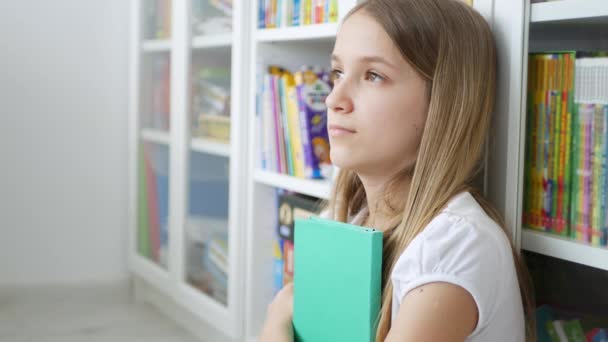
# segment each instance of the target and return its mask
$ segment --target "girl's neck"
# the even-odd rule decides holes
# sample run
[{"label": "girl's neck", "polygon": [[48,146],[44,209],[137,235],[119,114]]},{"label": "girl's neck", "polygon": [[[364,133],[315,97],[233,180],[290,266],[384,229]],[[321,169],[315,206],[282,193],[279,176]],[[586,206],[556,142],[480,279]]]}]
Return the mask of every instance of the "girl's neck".
[{"label": "girl's neck", "polygon": [[399,208],[399,204],[404,203],[408,195],[411,183],[411,177],[403,177],[397,182],[389,183],[392,178],[382,180],[360,177],[365,190],[368,210],[368,215],[362,225],[383,230],[387,229],[386,223],[391,220],[391,216],[394,215],[389,207]]}]

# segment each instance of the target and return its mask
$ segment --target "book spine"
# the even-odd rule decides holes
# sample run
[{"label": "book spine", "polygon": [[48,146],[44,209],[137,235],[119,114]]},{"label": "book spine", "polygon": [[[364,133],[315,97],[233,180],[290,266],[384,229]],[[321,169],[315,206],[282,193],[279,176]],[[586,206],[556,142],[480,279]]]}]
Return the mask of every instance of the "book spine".
[{"label": "book spine", "polygon": [[301,0],[290,0],[293,1],[292,10],[292,26],[300,26],[302,23],[301,17],[302,11],[302,5]]},{"label": "book spine", "polygon": [[266,26],[266,0],[258,0],[258,28],[265,28]]},{"label": "book spine", "polygon": [[309,132],[310,132],[308,124],[304,94],[304,71],[300,71],[295,73],[296,91],[299,115],[299,120],[301,132],[302,144],[304,160],[305,178],[312,178],[313,172],[313,161],[312,157],[313,155]]},{"label": "book spine", "polygon": [[281,107],[281,119],[283,123],[286,156],[287,172],[290,175],[295,175],[294,166],[293,146],[293,142],[291,138],[290,127],[290,122],[288,119],[287,88],[287,84],[286,80],[288,76],[287,71],[280,76],[279,80],[279,96]]},{"label": "book spine", "polygon": [[139,254],[145,257],[151,257],[150,245],[148,203],[146,169],[145,161],[143,152],[144,144],[140,144],[138,172],[138,219],[137,223],[138,231],[138,240],[137,249]]},{"label": "book spine", "polygon": [[148,146],[144,145],[143,154],[144,154],[146,178],[148,213],[148,225],[150,241],[151,255],[154,261],[159,262],[160,242],[160,233],[159,214],[157,190],[157,186],[155,173],[151,164],[151,153]]}]

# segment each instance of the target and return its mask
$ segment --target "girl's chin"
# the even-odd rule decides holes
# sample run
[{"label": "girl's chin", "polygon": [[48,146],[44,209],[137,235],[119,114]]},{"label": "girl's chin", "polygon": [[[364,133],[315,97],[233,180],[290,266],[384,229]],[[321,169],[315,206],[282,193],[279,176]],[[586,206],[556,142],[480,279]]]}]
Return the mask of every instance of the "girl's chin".
[{"label": "girl's chin", "polygon": [[357,162],[352,158],[352,154],[338,153],[333,153],[333,152],[330,154],[331,158],[332,164],[336,166],[341,169],[352,169],[356,168]]}]

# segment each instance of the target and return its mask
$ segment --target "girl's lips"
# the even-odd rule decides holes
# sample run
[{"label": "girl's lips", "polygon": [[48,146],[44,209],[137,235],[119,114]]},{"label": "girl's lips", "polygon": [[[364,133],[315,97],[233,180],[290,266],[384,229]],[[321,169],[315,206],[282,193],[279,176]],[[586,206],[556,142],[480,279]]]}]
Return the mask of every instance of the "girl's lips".
[{"label": "girl's lips", "polygon": [[356,133],[356,131],[340,126],[336,125],[330,125],[328,128],[328,132],[330,136],[342,136]]}]

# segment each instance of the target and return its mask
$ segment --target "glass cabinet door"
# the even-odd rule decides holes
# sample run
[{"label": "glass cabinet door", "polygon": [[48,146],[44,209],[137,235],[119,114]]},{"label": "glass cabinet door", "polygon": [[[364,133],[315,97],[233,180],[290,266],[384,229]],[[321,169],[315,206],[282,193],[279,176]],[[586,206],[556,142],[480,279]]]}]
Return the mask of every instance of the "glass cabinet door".
[{"label": "glass cabinet door", "polygon": [[232,0],[192,0],[192,46],[190,62],[190,114],[189,121],[190,145],[187,190],[187,211],[184,236],[185,266],[185,282],[223,306],[227,306],[230,259],[228,251],[229,241],[229,213],[231,122],[231,71],[232,51],[231,47],[232,15]]},{"label": "glass cabinet door", "polygon": [[171,40],[171,0],[141,0],[141,8],[141,41],[139,91],[139,113],[138,117],[139,135],[137,169],[137,203],[136,250],[139,255],[168,270],[169,180],[169,159],[171,122],[170,100],[171,56],[170,52]]}]

